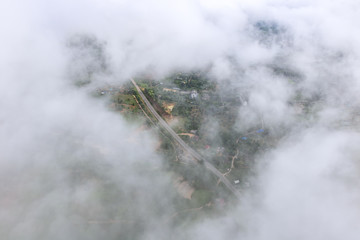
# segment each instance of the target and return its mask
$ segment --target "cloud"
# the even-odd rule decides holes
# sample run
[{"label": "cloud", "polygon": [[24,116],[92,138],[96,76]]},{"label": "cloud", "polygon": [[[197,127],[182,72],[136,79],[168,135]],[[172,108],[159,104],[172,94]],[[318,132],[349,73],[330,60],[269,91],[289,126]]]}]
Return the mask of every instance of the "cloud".
[{"label": "cloud", "polygon": [[[257,1],[166,1],[162,0],[112,1],[37,1],[5,1],[0,11],[1,46],[0,70],[0,176],[2,183],[0,189],[0,232],[4,239],[92,239],[107,238],[168,239],[171,234],[190,239],[242,237],[246,239],[355,239],[359,234],[355,225],[359,220],[358,203],[358,133],[333,128],[344,120],[356,125],[359,82],[359,4],[355,1],[287,1],[279,0]],[[86,91],[105,82],[122,83],[132,76],[146,72],[158,78],[177,70],[191,71],[195,69],[208,70],[210,77],[223,84],[239,89],[239,94],[247,104],[241,107],[237,125],[246,130],[261,123],[275,131],[286,129],[276,148],[257,159],[260,164],[253,180],[254,188],[245,193],[241,203],[224,216],[195,223],[191,227],[173,226],[166,218],[174,209],[174,195],[169,175],[161,170],[145,170],[162,164],[162,159],[154,151],[156,137],[149,132],[139,132],[120,117],[106,109],[105,104],[90,97]],[[297,95],[305,101],[317,99],[311,118],[301,123],[294,102]],[[84,88],[76,88],[71,80],[91,76],[92,81]],[[78,43],[82,36],[88,36],[91,43],[85,46]],[[110,219],[120,222],[114,225],[97,224]],[[106,191],[112,192],[111,199],[104,198]],[[116,219],[115,212],[124,214],[121,220]]]}]

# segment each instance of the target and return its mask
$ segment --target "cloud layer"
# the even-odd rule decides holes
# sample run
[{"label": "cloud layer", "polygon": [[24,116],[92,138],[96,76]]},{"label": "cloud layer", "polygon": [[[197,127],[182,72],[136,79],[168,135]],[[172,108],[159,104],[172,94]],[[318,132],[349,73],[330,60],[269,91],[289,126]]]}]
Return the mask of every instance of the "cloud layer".
[{"label": "cloud layer", "polygon": [[[162,0],[110,1],[37,1],[5,1],[0,11],[1,46],[0,69],[0,176],[2,183],[0,189],[0,234],[6,239],[116,239],[120,238],[157,239],[219,239],[239,237],[247,239],[353,239],[360,235],[355,224],[359,222],[359,192],[358,133],[333,128],[343,121],[351,121],[352,129],[356,128],[359,83],[360,43],[358,10],[360,6],[356,1],[264,1],[166,1]],[[173,192],[169,175],[155,168],[161,165],[161,159],[154,151],[154,136],[148,132],[138,132],[134,126],[130,126],[119,116],[107,110],[104,102],[93,100],[86,91],[103,83],[123,83],[130,77],[145,72],[157,78],[178,70],[185,71],[195,69],[206,70],[211,78],[236,89],[248,104],[241,106],[238,122],[239,128],[248,129],[261,122],[274,131],[287,129],[277,148],[261,157],[257,177],[253,179],[254,189],[245,192],[243,202],[231,212],[220,218],[209,219],[185,228],[171,225],[166,218],[173,210]],[[317,99],[312,118],[300,123],[293,102],[301,94],[302,100]],[[113,218],[113,210],[124,207],[124,217],[119,224],[110,226],[93,223]],[[94,37],[94,45],[71,47],[79,34]],[[91,84],[84,88],[76,88],[71,80],[91,75]],[[115,195],[110,199],[103,199],[103,191],[110,191]],[[99,54],[103,62],[97,62]]]}]

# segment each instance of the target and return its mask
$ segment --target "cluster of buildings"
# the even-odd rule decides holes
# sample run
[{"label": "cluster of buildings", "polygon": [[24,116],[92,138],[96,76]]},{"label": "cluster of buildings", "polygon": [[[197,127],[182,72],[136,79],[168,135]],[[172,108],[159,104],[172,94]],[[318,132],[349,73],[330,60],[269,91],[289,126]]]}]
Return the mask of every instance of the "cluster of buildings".
[{"label": "cluster of buildings", "polygon": [[192,99],[197,99],[198,97],[198,92],[196,90],[188,91],[184,91],[179,88],[173,87],[175,88],[163,88],[163,91],[167,92],[171,92],[178,93],[182,95],[190,95],[188,96]]}]

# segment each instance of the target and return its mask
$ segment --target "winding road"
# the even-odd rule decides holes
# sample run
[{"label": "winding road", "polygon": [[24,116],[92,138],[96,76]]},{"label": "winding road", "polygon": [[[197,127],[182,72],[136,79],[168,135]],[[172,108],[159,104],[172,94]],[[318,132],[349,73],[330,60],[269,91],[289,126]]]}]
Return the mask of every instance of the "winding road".
[{"label": "winding road", "polygon": [[240,198],[240,193],[224,175],[202,156],[183,141],[174,131],[167,123],[156,111],[149,101],[143,93],[142,91],[133,79],[131,79],[131,81],[135,87],[139,94],[141,98],[149,110],[155,117],[159,122],[160,124],[183,148],[186,151],[199,163],[202,162],[206,169],[219,178],[220,181],[238,198]]}]

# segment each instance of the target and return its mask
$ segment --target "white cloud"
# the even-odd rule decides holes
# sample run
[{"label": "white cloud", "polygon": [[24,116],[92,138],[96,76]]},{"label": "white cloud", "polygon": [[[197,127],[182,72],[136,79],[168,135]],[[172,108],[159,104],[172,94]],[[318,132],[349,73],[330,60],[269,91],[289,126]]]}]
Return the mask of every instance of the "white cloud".
[{"label": "white cloud", "polygon": [[[171,211],[171,198],[158,197],[169,190],[167,176],[139,173],[132,163],[159,163],[159,158],[153,151],[153,137],[148,133],[135,134],[134,128],[128,125],[118,116],[106,110],[102,103],[92,100],[85,91],[74,88],[68,80],[69,53],[64,45],[75,34],[92,34],[100,41],[106,42],[105,53],[108,58],[111,75],[96,77],[98,81],[122,81],[142,71],[149,70],[156,76],[162,76],[176,69],[190,70],[213,66],[211,73],[218,81],[229,80],[236,86],[246,87],[248,106],[242,108],[238,125],[249,126],[262,118],[268,126],[281,128],[296,125],[295,111],[288,103],[299,90],[307,98],[320,94],[323,99],[313,128],[294,131],[283,144],[266,157],[268,165],[259,171],[257,195],[247,194],[245,203],[225,217],[194,225],[193,230],[183,232],[184,236],[194,234],[194,239],[214,239],[245,236],[249,239],[355,239],[359,234],[355,225],[359,220],[358,204],[357,134],[348,132],[320,131],[316,128],[327,127],[354,114],[353,107],[358,104],[360,39],[357,1],[264,1],[166,1],[162,0],[110,1],[35,1],[5,1],[0,10],[0,70],[0,147],[0,174],[3,185],[0,189],[0,217],[1,233],[8,239],[97,239],[101,238],[114,239],[120,235],[124,236],[134,229],[125,224],[119,229],[112,227],[105,231],[100,227],[94,227],[88,232],[80,216],[85,212],[95,215],[105,208],[110,213],[117,203],[104,203],[94,196],[100,191],[96,181],[72,186],[68,181],[74,175],[66,166],[74,164],[94,164],[93,174],[105,175],[122,196],[134,196],[137,209],[135,218],[138,222],[142,215],[153,220],[139,223],[144,230],[136,237],[146,239],[160,237],[165,239],[174,229],[164,223],[163,215],[157,215],[156,209],[149,209],[152,203],[165,204],[164,212]],[[297,72],[300,77],[296,86],[289,83],[289,77],[276,75],[270,68],[274,66]],[[260,21],[279,34],[265,33],[255,27]],[[165,224],[163,229],[157,228],[158,224]]]}]

